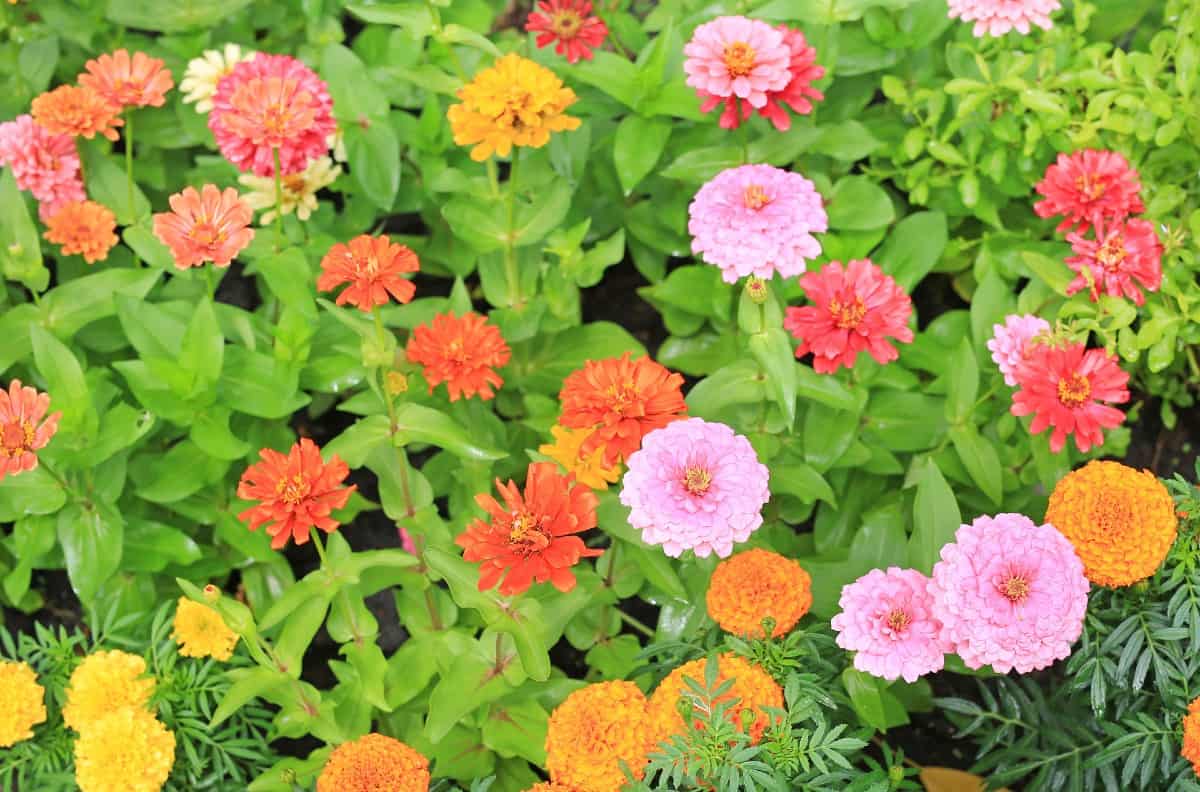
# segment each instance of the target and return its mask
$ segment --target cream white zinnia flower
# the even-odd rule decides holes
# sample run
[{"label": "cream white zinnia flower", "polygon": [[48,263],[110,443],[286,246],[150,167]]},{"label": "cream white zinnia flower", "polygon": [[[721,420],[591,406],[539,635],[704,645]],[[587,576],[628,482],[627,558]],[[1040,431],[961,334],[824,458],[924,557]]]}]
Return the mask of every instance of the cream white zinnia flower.
[{"label": "cream white zinnia flower", "polygon": [[239,182],[250,191],[240,196],[244,202],[257,211],[265,210],[259,220],[261,225],[267,225],[274,221],[277,211],[286,216],[294,212],[301,221],[307,221],[318,205],[316,193],[334,182],[342,172],[341,165],[334,165],[330,157],[324,156],[311,161],[305,171],[282,177],[282,207],[276,207],[276,185],[273,177],[260,177],[248,172],[239,176]]},{"label": "cream white zinnia flower", "polygon": [[207,50],[199,57],[189,61],[179,88],[184,95],[182,100],[186,103],[195,103],[197,112],[206,113],[213,108],[212,99],[216,91],[217,83],[240,62],[250,60],[256,53],[252,51],[243,51],[239,45],[230,43],[225,45],[222,50]]}]

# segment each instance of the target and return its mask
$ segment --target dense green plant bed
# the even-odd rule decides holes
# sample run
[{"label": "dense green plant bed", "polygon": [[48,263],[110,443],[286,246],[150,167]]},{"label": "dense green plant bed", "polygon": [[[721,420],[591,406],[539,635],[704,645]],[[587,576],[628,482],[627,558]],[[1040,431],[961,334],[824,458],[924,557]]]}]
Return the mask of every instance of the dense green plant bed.
[{"label": "dense green plant bed", "polygon": [[10,0],[0,14],[0,570],[0,789],[11,791],[616,792],[620,790],[1200,790],[1200,494],[1194,485],[1200,328],[1200,6],[1190,0],[540,0],[210,0]]}]

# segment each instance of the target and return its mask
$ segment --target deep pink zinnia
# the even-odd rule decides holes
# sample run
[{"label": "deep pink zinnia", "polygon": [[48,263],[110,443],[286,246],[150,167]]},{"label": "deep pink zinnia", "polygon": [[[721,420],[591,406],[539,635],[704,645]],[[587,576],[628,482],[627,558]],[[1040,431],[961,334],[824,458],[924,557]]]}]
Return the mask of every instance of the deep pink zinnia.
[{"label": "deep pink zinnia", "polygon": [[1052,27],[1051,13],[1061,8],[1060,0],[949,0],[949,17],[959,18],[964,22],[974,22],[973,33],[974,37],[991,36],[1001,36],[1014,29],[1024,35],[1030,32],[1032,24],[1048,30]]},{"label": "deep pink zinnia", "polygon": [[974,669],[989,665],[1000,674],[1016,669],[1020,674],[1044,668],[1071,654],[1071,647],[1081,634],[1087,606],[1089,586],[1082,563],[1069,540],[1050,524],[1037,526],[1028,517],[1018,514],[1001,514],[981,517],[957,530],[954,542],[941,547],[941,559],[934,566],[930,590],[933,600],[933,614],[943,625],[942,636],[968,667]]},{"label": "deep pink zinnia", "polygon": [[602,19],[592,14],[593,3],[588,0],[540,0],[537,4],[541,11],[530,12],[525,27],[526,31],[539,33],[535,40],[537,48],[542,48],[557,40],[555,51],[573,64],[582,59],[593,59],[592,50],[601,46],[608,33],[608,28]]},{"label": "deep pink zinnia", "polygon": [[250,171],[260,176],[275,176],[274,156],[278,150],[283,176],[302,172],[311,160],[324,155],[329,149],[327,139],[336,129],[331,100],[325,82],[300,61],[289,56],[258,53],[253,59],[239,63],[218,82],[209,119],[209,126],[223,155],[241,171]]},{"label": "deep pink zinnia", "polygon": [[1046,218],[1060,215],[1065,217],[1056,229],[1062,233],[1076,226],[1080,234],[1103,221],[1116,221],[1145,210],[1139,195],[1141,186],[1138,174],[1121,154],[1112,151],[1087,149],[1068,154],[1060,152],[1055,163],[1048,166],[1043,178],[1035,187],[1036,191],[1045,198],[1033,206],[1038,217]]},{"label": "deep pink zinnia", "polygon": [[818,272],[807,272],[799,281],[806,295],[816,305],[801,307],[788,307],[783,326],[802,342],[795,352],[797,359],[812,351],[814,369],[820,373],[834,373],[840,366],[852,367],[859,353],[865,350],[879,363],[884,364],[898,358],[899,353],[887,339],[894,338],[904,343],[912,343],[914,334],[907,324],[912,314],[912,300],[895,281],[868,259],[850,261],[844,268],[840,262],[830,262]]},{"label": "deep pink zinnia", "polygon": [[1161,259],[1163,248],[1151,222],[1139,219],[1131,219],[1107,224],[1102,220],[1095,225],[1095,239],[1087,239],[1080,233],[1068,234],[1067,239],[1076,255],[1066,259],[1066,263],[1078,276],[1067,286],[1067,294],[1072,295],[1085,288],[1089,290],[1092,301],[1098,301],[1100,294],[1130,298],[1139,306],[1144,303],[1144,296],[1139,286],[1153,292],[1159,289],[1162,279]]},{"label": "deep pink zinnia", "polygon": [[1068,435],[1074,435],[1076,447],[1084,453],[1103,442],[1102,428],[1115,428],[1123,422],[1125,415],[1118,409],[1101,403],[1119,404],[1129,401],[1130,395],[1127,386],[1129,374],[1121,369],[1116,358],[1101,349],[1086,349],[1082,343],[1067,343],[1058,345],[1032,343],[1025,358],[1016,368],[1016,378],[1020,387],[1013,397],[1011,412],[1015,416],[1035,415],[1030,430],[1033,435],[1053,426],[1049,449],[1055,453],[1061,451]]},{"label": "deep pink zinnia", "polygon": [[1029,350],[1032,339],[1050,330],[1050,325],[1046,320],[1031,314],[1022,315],[1012,314],[1006,316],[1004,324],[993,324],[993,338],[988,341],[986,346],[992,353],[992,358],[1003,375],[1006,385],[1011,387],[1017,385],[1015,373],[1017,367]]},{"label": "deep pink zinnia", "polygon": [[32,116],[25,114],[0,125],[0,165],[9,167],[19,188],[30,192],[39,203],[39,214],[45,220],[65,203],[86,200],[86,195],[80,172],[80,161],[74,138],[68,135],[51,133],[33,121]]},{"label": "deep pink zinnia", "polygon": [[791,53],[783,32],[764,22],[740,16],[725,16],[696,27],[692,38],[684,48],[687,84],[697,90],[703,100],[734,98],[745,100],[755,109],[766,106],[769,92],[784,91],[793,77],[790,69]]}]

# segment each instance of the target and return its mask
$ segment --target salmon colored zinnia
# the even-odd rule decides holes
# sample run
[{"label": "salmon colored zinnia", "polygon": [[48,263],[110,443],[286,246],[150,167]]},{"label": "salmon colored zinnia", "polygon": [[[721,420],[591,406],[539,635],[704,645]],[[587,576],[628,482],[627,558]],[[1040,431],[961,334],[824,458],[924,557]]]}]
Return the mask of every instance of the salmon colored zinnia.
[{"label": "salmon colored zinnia", "polygon": [[333,750],[317,781],[317,792],[417,792],[427,792],[430,783],[429,762],[427,758],[403,742],[380,733],[369,733],[357,739],[343,743]]},{"label": "salmon colored zinnia", "polygon": [[[748,732],[753,743],[758,743],[770,722],[770,717],[764,708],[784,708],[783,691],[775,680],[762,668],[733,653],[724,653],[718,657],[718,686],[732,679],[733,684],[724,695],[717,697],[716,702],[738,699],[738,703],[727,711],[728,720],[745,732],[745,721],[752,717]],[[655,744],[685,733],[686,727],[679,711],[679,702],[689,688],[684,681],[686,677],[701,683],[705,678],[707,658],[700,658],[677,667],[662,681],[649,699],[648,708]]]},{"label": "salmon colored zinnia", "polygon": [[66,202],[46,219],[47,229],[43,236],[50,242],[61,245],[62,255],[80,254],[90,264],[106,259],[111,248],[117,244],[118,238],[115,233],[116,219],[113,212],[101,204],[90,200]]},{"label": "salmon colored zinnia", "polygon": [[251,532],[266,523],[266,532],[271,536],[273,549],[282,549],[290,537],[298,545],[306,544],[313,526],[331,534],[340,524],[329,516],[333,510],[344,507],[350,495],[357,489],[356,485],[340,486],[349,473],[349,467],[335,454],[327,463],[322,459],[320,449],[311,439],[301,438],[286,455],[269,448],[260,450],[260,462],[250,466],[242,475],[237,491],[238,498],[259,502],[239,514],[239,519],[246,521]]},{"label": "salmon colored zinnia", "polygon": [[1188,713],[1183,719],[1182,725],[1183,731],[1183,738],[1181,750],[1181,756],[1191,762],[1196,775],[1200,778],[1200,696],[1189,704]]},{"label": "salmon colored zinnia", "polygon": [[165,95],[174,85],[170,71],[164,68],[163,60],[150,57],[142,52],[129,53],[126,49],[120,49],[111,54],[103,54],[99,58],[88,60],[85,65],[86,72],[78,77],[79,84],[96,92],[112,103],[121,107],[161,107],[165,101]]},{"label": "salmon colored zinnia", "polygon": [[588,792],[620,792],[627,780],[621,766],[623,762],[637,780],[642,778],[652,744],[645,696],[634,683],[626,681],[607,681],[589,685],[571,693],[550,715],[545,745],[547,770],[556,784]]},{"label": "salmon colored zinnia", "polygon": [[191,186],[168,198],[172,212],[155,213],[153,220],[154,233],[171,251],[177,268],[182,270],[211,261],[217,267],[228,267],[232,260],[253,240],[254,232],[249,226],[253,220],[253,210],[240,199],[235,189],[227,188],[223,191],[213,184],[205,184],[199,193]]},{"label": "salmon colored zinnia", "polygon": [[573,372],[565,379],[559,397],[562,407],[561,425],[568,428],[588,428],[594,430],[581,447],[581,453],[589,453],[598,448],[604,448],[604,464],[613,464],[627,458],[639,448],[643,437],[650,432],[684,416],[686,408],[682,393],[683,376],[671,372],[647,356],[631,361],[631,353],[627,352],[619,358],[587,361],[582,369]]},{"label": "salmon colored zinnia", "polygon": [[405,245],[394,243],[385,235],[374,237],[364,234],[353,239],[347,244],[338,243],[333,245],[321,261],[322,272],[317,281],[319,291],[332,291],[344,282],[350,285],[336,297],[336,305],[348,303],[368,313],[376,306],[386,305],[391,297],[401,304],[411,302],[415,292],[415,284],[401,276],[419,271],[419,260],[415,253]]},{"label": "salmon colored zinnia", "polygon": [[712,575],[706,597],[708,614],[725,631],[738,636],[764,637],[763,620],[769,616],[775,623],[771,636],[776,638],[788,633],[809,610],[812,604],[811,577],[797,562],[769,550],[754,548],[735,555],[719,563]]},{"label": "salmon colored zinnia", "polygon": [[487,590],[498,584],[501,595],[510,596],[525,592],[533,582],[550,582],[561,592],[574,589],[576,579],[571,569],[581,558],[599,556],[602,550],[588,549],[578,534],[596,527],[598,499],[590,489],[561,474],[553,463],[535,462],[528,466],[524,492],[511,480],[505,485],[497,478],[496,486],[503,500],[503,505],[489,494],[478,494],[475,501],[490,515],[490,523],[476,518],[456,540],[468,562],[481,562],[478,589]]},{"label": "salmon colored zinnia", "polygon": [[468,312],[459,318],[453,313],[437,314],[430,323],[415,327],[406,349],[407,360],[423,366],[430,393],[441,383],[445,381],[451,402],[477,395],[486,401],[494,397],[494,389],[503,385],[503,380],[494,369],[505,366],[510,361],[511,351],[497,327],[489,323],[486,318],[473,312]]},{"label": "salmon colored zinnia", "polygon": [[46,417],[51,397],[31,387],[23,386],[20,380],[12,379],[8,391],[0,390],[0,482],[8,475],[15,475],[38,468],[37,451],[45,447],[56,432],[62,414],[59,410]]},{"label": "salmon colored zinnia", "polygon": [[34,99],[31,106],[31,113],[35,122],[51,133],[62,134],[90,139],[99,134],[113,141],[119,139],[116,129],[125,123],[119,116],[120,107],[90,88],[70,85],[61,85],[53,90],[42,94]]}]

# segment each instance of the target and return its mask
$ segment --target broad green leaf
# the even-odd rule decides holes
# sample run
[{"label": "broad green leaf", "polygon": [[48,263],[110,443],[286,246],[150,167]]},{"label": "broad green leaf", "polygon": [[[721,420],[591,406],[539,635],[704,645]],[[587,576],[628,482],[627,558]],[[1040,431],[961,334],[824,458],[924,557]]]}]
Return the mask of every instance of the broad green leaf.
[{"label": "broad green leaf", "polygon": [[171,250],[156,237],[151,230],[150,217],[145,217],[139,224],[126,227],[122,233],[122,239],[140,258],[155,268],[170,271],[174,266],[174,258]]},{"label": "broad green leaf", "polygon": [[49,272],[43,265],[39,236],[24,199],[14,179],[11,168],[5,168],[0,175],[0,271],[6,279],[16,280],[35,292],[44,291],[49,281]]},{"label": "broad green leaf", "polygon": [[637,69],[628,59],[603,50],[597,50],[591,59],[581,61],[573,66],[569,73],[571,78],[577,79],[599,89],[631,108],[636,104],[636,91]]},{"label": "broad green leaf", "polygon": [[209,729],[214,729],[254,699],[269,693],[273,689],[289,682],[289,677],[277,669],[258,666],[258,667],[230,669],[226,673],[232,683],[214,712],[209,722]]},{"label": "broad green leaf", "polygon": [[797,363],[795,368],[797,387],[800,398],[816,401],[839,410],[858,410],[858,401],[855,395],[847,386],[831,375],[818,373],[809,366]]},{"label": "broad green leaf", "polygon": [[948,239],[947,220],[943,213],[935,211],[925,211],[908,215],[890,230],[882,246],[873,256],[873,260],[908,293],[936,266],[945,249]]},{"label": "broad green leaf", "polygon": [[2,373],[15,363],[29,357],[33,353],[30,337],[30,329],[39,319],[39,310],[35,305],[26,303],[0,311],[0,338],[4,338],[4,344],[0,345],[0,373]]},{"label": "broad green leaf", "polygon": [[336,454],[352,468],[357,468],[363,465],[371,451],[378,445],[387,441],[390,435],[389,418],[383,415],[373,415],[359,419],[323,447],[323,453],[327,458]]},{"label": "broad green leaf", "polygon": [[1021,251],[1021,260],[1031,272],[1045,283],[1054,291],[1065,296],[1067,287],[1074,277],[1072,272],[1061,260],[1057,260],[1043,254],[1032,251]]},{"label": "broad green leaf", "polygon": [[504,53],[489,39],[480,33],[458,24],[450,23],[442,28],[439,40],[449,44],[462,44],[472,47],[497,58],[501,57]]},{"label": "broad green leaf", "polygon": [[488,202],[476,197],[460,194],[443,204],[441,212],[454,234],[479,252],[488,252],[503,247],[508,237],[508,231],[504,222],[504,207],[502,199],[498,199]]},{"label": "broad green leaf", "polygon": [[762,368],[767,378],[767,386],[782,411],[789,430],[795,422],[798,385],[797,368],[792,343],[788,334],[781,326],[767,328],[763,332],[752,334],[747,342],[751,353]]},{"label": "broad green leaf", "polygon": [[317,595],[302,602],[284,619],[282,631],[275,643],[275,652],[282,670],[293,678],[299,678],[303,668],[303,658],[313,639],[323,623],[330,604],[327,591],[321,591]]},{"label": "broad green leaf", "polygon": [[60,285],[49,291],[41,301],[44,326],[63,339],[70,338],[81,328],[91,322],[117,314],[117,306],[122,297],[137,301],[145,297],[161,277],[161,272],[152,270],[111,269],[81,277]]},{"label": "broad green leaf", "polygon": [[96,606],[95,598],[102,585],[120,568],[124,538],[124,523],[119,512],[109,504],[94,501],[84,506],[73,505],[59,513],[57,523],[57,534],[63,553],[71,586],[87,609]]},{"label": "broad green leaf", "polygon": [[165,504],[179,501],[201,490],[209,480],[207,476],[209,469],[216,461],[190,440],[181,440],[164,454],[160,454],[158,460],[150,469],[151,477],[137,485],[136,492],[139,497],[152,502]]},{"label": "broad green leaf", "polygon": [[819,403],[809,404],[804,417],[803,428],[804,458],[816,470],[822,472],[828,471],[856,439],[859,420],[857,411],[835,409]]},{"label": "broad green leaf", "polygon": [[[134,225],[151,211],[150,203],[135,181],[133,188],[133,205],[130,204],[129,186],[123,164],[117,164],[117,157],[104,153],[99,141],[92,141],[79,147],[79,152],[84,164],[84,174],[89,198],[109,208],[114,214],[119,225],[124,226]],[[125,0],[112,0],[115,6],[125,4]]]},{"label": "broad green leaf", "polygon": [[476,443],[463,427],[444,413],[432,408],[409,402],[402,405],[396,411],[396,443],[418,442],[434,444],[456,455],[471,460],[492,461],[506,457],[506,452]]},{"label": "broad green leaf", "polygon": [[913,510],[913,530],[910,540],[910,561],[914,567],[925,574],[930,574],[935,563],[939,560],[942,547],[952,542],[962,520],[956,498],[936,464],[928,460],[919,480]]},{"label": "broad green leaf", "polygon": [[131,518],[126,525],[124,535],[123,568],[131,571],[160,572],[170,564],[185,566],[199,560],[202,554],[201,549],[195,541],[181,530],[156,521],[139,518]]},{"label": "broad green leaf", "polygon": [[435,30],[430,9],[424,2],[393,2],[374,4],[359,3],[346,6],[346,12],[366,22],[399,26],[415,37],[422,38],[429,36]]},{"label": "broad green leaf", "polygon": [[335,114],[346,132],[367,121],[371,125],[385,120],[389,110],[389,103],[387,97],[374,82],[365,65],[353,51],[338,43],[329,43],[322,49],[320,71],[328,86]]},{"label": "broad green leaf", "polygon": [[700,184],[707,181],[723,170],[744,164],[743,153],[739,147],[728,145],[708,148],[691,149],[680,155],[662,170],[661,175],[666,178],[678,180],[691,184]]},{"label": "broad green leaf", "polygon": [[482,657],[477,651],[468,651],[454,657],[448,672],[443,675],[429,696],[429,712],[425,723],[424,736],[435,743],[441,741],[454,726],[466,719],[474,710],[511,692],[513,688],[504,675],[495,673],[495,659]]},{"label": "broad green leaf", "polygon": [[98,428],[98,421],[83,370],[75,356],[61,341],[39,326],[32,326],[30,332],[34,356],[38,370],[47,382],[47,389],[51,396],[51,409],[63,413],[60,426],[64,433],[78,433],[87,438],[93,438]]},{"label": "broad green leaf", "polygon": [[214,27],[220,22],[229,18],[250,4],[252,0],[178,0],[165,6],[158,0],[108,0],[106,15],[109,21],[127,27],[160,32],[173,33]]},{"label": "broad green leaf", "polygon": [[845,176],[835,184],[826,207],[830,228],[836,230],[870,230],[882,228],[892,223],[895,218],[895,209],[885,190],[871,177],[863,175]]},{"label": "broad green leaf", "polygon": [[53,514],[67,503],[67,495],[62,486],[42,467],[16,475],[9,475],[0,481],[0,522],[12,523],[25,516]]},{"label": "broad green leaf", "polygon": [[211,300],[205,298],[197,302],[190,323],[183,339],[179,364],[195,377],[194,393],[203,392],[215,386],[220,376],[224,354],[225,340],[218,325]]},{"label": "broad green leaf", "polygon": [[950,427],[949,436],[959,457],[971,478],[995,505],[1000,506],[1003,495],[1003,476],[999,457],[991,442],[977,432],[972,425]]},{"label": "broad green leaf", "polygon": [[651,172],[661,156],[671,133],[671,121],[661,118],[646,118],[634,113],[625,117],[618,126],[614,141],[613,157],[619,180],[625,195],[630,195],[640,182]]},{"label": "broad green leaf", "polygon": [[545,745],[549,714],[535,701],[526,699],[513,701],[508,700],[494,704],[482,728],[483,745],[503,756],[519,756],[538,766],[544,765],[546,756]]},{"label": "broad green leaf", "polygon": [[701,417],[716,418],[722,409],[729,405],[762,402],[768,398],[768,389],[765,377],[754,360],[741,359],[716,371],[692,387],[686,397],[690,412]]},{"label": "broad green leaf", "polygon": [[245,457],[252,449],[250,445],[233,434],[229,427],[231,411],[227,408],[216,405],[210,405],[203,410],[197,413],[190,428],[189,437],[200,449],[211,456],[224,460],[236,460]]},{"label": "broad green leaf", "polygon": [[842,674],[843,685],[849,696],[853,707],[862,722],[876,730],[883,731],[909,722],[906,710],[897,698],[887,689],[889,683],[879,678],[852,668],[846,668]]},{"label": "broad green leaf", "polygon": [[59,59],[59,40],[57,36],[51,35],[44,38],[38,38],[26,41],[20,49],[18,60],[19,71],[31,93],[38,94],[47,89]]},{"label": "broad green leaf", "polygon": [[294,308],[305,316],[315,320],[317,315],[314,300],[314,280],[312,271],[302,249],[293,247],[255,261],[255,268],[265,279],[270,290],[283,304]]},{"label": "broad green leaf", "polygon": [[963,338],[956,350],[952,354],[951,364],[947,373],[948,387],[945,408],[946,419],[953,424],[962,425],[970,420],[974,413],[979,381],[979,371],[972,345],[968,339]]},{"label": "broad green leaf", "polygon": [[426,547],[423,554],[423,559],[430,569],[446,582],[456,603],[461,607],[476,609],[487,623],[493,623],[502,617],[502,610],[499,598],[494,593],[478,591],[479,572],[477,567],[466,562],[459,556],[437,547]]},{"label": "broad green leaf", "polygon": [[554,181],[548,190],[538,192],[532,204],[518,203],[514,227],[514,245],[518,247],[535,244],[541,240],[563,221],[570,209],[573,186],[565,180],[560,179]]},{"label": "broad green leaf", "polygon": [[512,372],[514,388],[543,394],[558,394],[564,380],[571,372],[582,367],[586,361],[617,357],[629,350],[635,359],[646,354],[645,348],[624,328],[612,322],[598,321],[577,326],[550,336],[539,335],[536,339],[514,345],[512,361],[504,371],[505,379]]},{"label": "broad green leaf", "polygon": [[385,212],[392,209],[401,181],[402,166],[400,156],[401,144],[392,125],[386,117],[381,120],[373,121],[365,129],[358,125],[348,126],[344,132],[351,175],[362,188],[363,192],[370,201]]},{"label": "broad green leaf", "polygon": [[823,476],[812,467],[802,464],[772,465],[770,479],[770,487],[773,492],[788,494],[806,503],[823,500],[836,508],[837,502],[834,492]]},{"label": "broad green leaf", "polygon": [[219,385],[221,402],[238,412],[262,418],[275,419],[287,417],[311,401],[308,396],[298,392],[298,375],[267,355],[250,351],[238,345],[228,345],[225,351],[225,361]]}]

